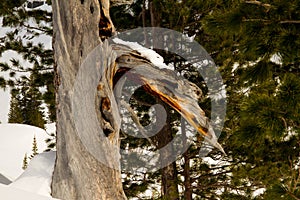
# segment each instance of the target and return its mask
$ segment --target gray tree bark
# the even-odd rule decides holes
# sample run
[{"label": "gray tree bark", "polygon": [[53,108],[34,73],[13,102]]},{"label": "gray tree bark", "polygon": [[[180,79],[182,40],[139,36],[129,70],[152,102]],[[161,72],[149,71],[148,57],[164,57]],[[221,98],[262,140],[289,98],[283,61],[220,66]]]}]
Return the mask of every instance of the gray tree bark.
[{"label": "gray tree bark", "polygon": [[[171,106],[185,117],[187,121],[206,137],[212,144],[221,149],[207,119],[198,104],[197,98],[201,92],[195,85],[179,78],[169,70],[161,70],[157,68],[148,60],[135,51],[125,46],[110,44],[100,41],[114,34],[114,27],[109,16],[109,0],[71,0],[65,1],[53,0],[53,25],[54,33],[53,40],[57,93],[57,155],[52,182],[52,197],[68,200],[118,200],[127,199],[123,191],[120,172],[119,149],[120,142],[119,137],[120,119],[116,102],[113,91],[114,83],[114,75],[118,72],[124,72],[131,70],[132,77],[138,79],[144,84],[147,91]],[[100,132],[90,131],[89,113],[80,112],[73,108],[74,92],[80,85],[76,85],[77,77],[82,68],[82,64],[95,47],[100,47],[96,53],[95,65],[100,66],[99,71],[102,76],[97,81],[98,85],[93,88],[94,93],[89,97],[90,91],[86,91],[78,98],[92,99],[91,104],[81,106],[93,108],[97,116],[97,123],[101,128]],[[77,128],[78,116],[87,122],[84,127],[89,134],[84,143],[80,137]],[[100,162],[88,149],[87,144],[93,147],[102,157]],[[116,0],[117,4],[128,1]]]},{"label": "gray tree bark", "polygon": [[[86,149],[76,133],[74,118],[71,113],[74,112],[71,105],[73,94],[76,76],[83,61],[86,57],[95,47],[101,43],[100,36],[109,36],[113,31],[113,26],[109,17],[109,1],[87,0],[67,0],[69,1],[53,0],[53,7],[54,45],[56,72],[57,98],[57,157],[52,184],[52,196],[58,198],[68,200],[98,200],[109,199],[113,200],[126,198],[122,188],[121,175],[119,170],[113,169],[95,159]],[[117,156],[108,151],[112,145],[118,145],[118,129],[109,141],[105,142],[107,139],[103,133],[99,133],[99,140],[90,142],[101,142],[99,149],[106,153],[108,161]],[[103,95],[109,92],[109,89],[103,91]],[[103,58],[108,54],[98,55]],[[102,82],[109,82],[104,77]],[[109,51],[107,48],[102,51]]]}]

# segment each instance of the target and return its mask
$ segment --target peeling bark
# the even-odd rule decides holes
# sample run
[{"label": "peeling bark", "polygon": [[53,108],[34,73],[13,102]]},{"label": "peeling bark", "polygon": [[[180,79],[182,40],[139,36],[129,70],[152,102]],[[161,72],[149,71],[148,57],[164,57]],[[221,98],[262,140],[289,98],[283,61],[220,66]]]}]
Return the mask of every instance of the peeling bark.
[{"label": "peeling bark", "polygon": [[128,47],[119,45],[112,45],[113,50],[117,53],[117,68],[127,72],[138,81],[142,82],[146,91],[162,100],[164,102],[168,104],[177,111],[202,135],[214,146],[223,151],[222,147],[218,144],[217,139],[207,117],[205,116],[205,112],[199,107],[198,100],[202,98],[202,91],[194,84],[180,77],[178,77],[174,71],[166,69],[160,69],[156,67],[149,61],[138,53]]}]

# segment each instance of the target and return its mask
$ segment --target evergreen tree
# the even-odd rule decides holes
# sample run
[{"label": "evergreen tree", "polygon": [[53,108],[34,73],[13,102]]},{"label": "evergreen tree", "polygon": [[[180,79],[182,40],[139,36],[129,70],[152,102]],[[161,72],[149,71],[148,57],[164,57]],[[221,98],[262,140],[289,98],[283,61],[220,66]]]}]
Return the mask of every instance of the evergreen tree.
[{"label": "evergreen tree", "polygon": [[47,145],[47,149],[44,151],[56,150],[56,134],[54,133],[50,133],[49,135],[49,139],[48,137],[45,141]]},{"label": "evergreen tree", "polygon": [[35,157],[33,156],[36,156],[38,154],[38,150],[36,138],[34,135],[32,146],[32,153],[29,158],[31,159]]},{"label": "evergreen tree", "polygon": [[42,95],[38,88],[35,84],[32,76],[31,75],[29,82],[29,86],[27,87],[22,87],[23,101],[24,121],[25,124],[33,125],[39,127],[44,128],[45,121],[44,118],[43,108],[41,107],[42,103]]},{"label": "evergreen tree", "polygon": [[[117,17],[113,19],[117,28],[125,29],[127,25],[128,27],[138,26],[161,26],[167,28],[174,29],[189,35],[201,35],[197,31],[196,25],[200,23],[195,19],[195,15],[207,14],[210,11],[206,9],[198,9],[206,3],[198,1],[184,1],[180,2],[172,1],[138,1],[127,10],[133,11],[136,15],[121,15],[125,17],[120,17],[116,14]],[[169,199],[176,199],[179,197],[174,197],[174,193],[176,193],[176,187],[180,187],[184,188],[184,194],[180,194],[181,196],[185,196],[191,199],[193,193],[193,196],[201,194],[199,194],[191,192],[199,189],[191,186],[196,184],[194,180],[190,179],[190,176],[199,176],[200,173],[197,167],[189,169],[186,164],[184,170],[179,161],[172,164],[174,170],[171,170],[175,179],[164,175],[164,169],[161,170],[161,174],[157,173],[149,176],[153,179],[160,182],[163,189],[160,198]],[[207,96],[207,88],[203,87],[204,81],[198,73],[198,70],[189,65],[185,65],[183,59],[177,56],[161,50],[157,50],[164,58],[166,65],[171,63],[174,67],[174,70],[177,70],[189,80],[197,84],[204,92],[204,96]],[[171,121],[166,122],[170,125],[170,131],[166,131],[157,134],[157,136],[152,139],[158,143],[158,147],[164,146],[163,141],[167,142],[172,140],[173,136],[178,134],[178,126],[180,126],[180,117],[172,109],[168,109],[168,114]],[[149,109],[142,104],[151,104],[150,98],[145,93],[145,91],[137,91],[135,98],[136,102],[132,101],[132,106],[136,108],[139,113],[141,123],[146,122],[145,124],[149,123],[149,116],[142,114]],[[197,148],[193,147],[185,153],[185,162],[189,164],[192,159],[195,166],[202,165],[201,160],[197,156],[198,153]],[[127,140],[123,140],[125,147],[129,142],[130,147],[135,147],[133,143],[141,140],[134,138],[128,137]],[[201,107],[209,110],[209,105],[210,101],[206,100],[205,102],[201,102]],[[138,143],[143,148],[147,148],[147,143],[144,139],[144,143]],[[211,182],[212,186],[217,181],[217,177]],[[216,186],[213,191],[207,192],[209,196],[210,194],[217,190]],[[151,183],[147,185],[143,184],[143,188],[147,187],[151,187]],[[201,173],[207,176],[207,171],[202,170]],[[189,180],[184,183],[181,183],[180,179]],[[169,194],[164,189],[168,187]],[[114,11],[118,14],[117,7]],[[118,12],[122,12],[121,8]],[[179,175],[177,175],[177,171],[179,171]],[[127,21],[123,18],[128,18]],[[207,185],[207,181],[203,180],[204,183],[205,181]],[[170,186],[172,185],[172,192]]]},{"label": "evergreen tree", "polygon": [[[38,116],[40,111],[37,112],[33,109],[37,109],[37,101],[46,103],[49,111],[49,121],[55,121],[54,90],[53,81],[54,77],[53,70],[53,53],[52,49],[48,47],[46,49],[44,44],[35,41],[40,37],[48,38],[51,42],[52,32],[52,22],[51,1],[40,2],[50,9],[39,9],[39,7],[32,9],[28,4],[30,3],[23,1],[15,1],[11,2],[5,1],[1,1],[0,4],[1,10],[0,15],[2,23],[0,26],[10,28],[5,37],[1,38],[0,43],[0,55],[2,55],[8,51],[13,51],[19,55],[11,58],[9,62],[4,63],[0,63],[0,71],[9,73],[9,78],[0,77],[0,84],[2,88],[9,86],[13,89],[17,89],[21,91],[21,87],[30,87],[34,85],[35,88],[28,92],[34,99],[30,106],[26,109],[31,111],[30,114],[28,110],[27,116],[31,115],[37,119],[29,119],[31,125],[33,120],[37,120],[36,124],[42,127],[41,116]],[[46,87],[42,95],[37,95],[37,90],[41,90],[41,88],[46,86]],[[26,118],[23,123],[28,123]]]},{"label": "evergreen tree", "polygon": [[28,160],[27,153],[24,155],[22,168],[24,170],[27,168],[28,164]]},{"label": "evergreen tree", "polygon": [[9,111],[8,118],[8,122],[11,123],[22,123],[24,122],[22,110],[20,106],[21,104],[21,99],[19,91],[16,89],[15,89],[11,91],[10,109]]},{"label": "evergreen tree", "polygon": [[[119,15],[116,7],[115,11],[117,17],[113,17],[116,27],[122,30],[127,27],[148,26],[154,25],[174,29],[189,35],[195,35],[195,39],[212,55],[215,61],[220,68],[226,87],[228,99],[227,118],[224,129],[220,139],[225,147],[228,157],[221,158],[216,152],[212,152],[209,156],[223,164],[212,166],[196,157],[195,150],[191,149],[184,155],[186,164],[192,159],[194,164],[191,169],[185,168],[183,172],[193,178],[187,183],[183,183],[185,188],[191,188],[193,195],[202,199],[212,199],[216,198],[229,199],[239,199],[252,198],[253,192],[259,188],[268,188],[265,197],[271,199],[272,195],[284,198],[297,198],[298,184],[296,177],[298,165],[296,161],[299,154],[297,144],[299,128],[299,99],[298,95],[299,81],[299,50],[298,46],[299,40],[299,1],[283,1],[199,1],[193,0],[191,1],[137,1],[128,8],[128,15]],[[152,23],[150,7],[151,2],[158,14],[156,23]],[[187,69],[186,76],[189,80],[200,81],[199,77],[192,75],[192,69]],[[207,100],[202,107],[209,109]],[[182,170],[181,166],[177,166],[181,175]],[[218,193],[221,189],[224,193]],[[167,56],[162,54],[166,60]],[[183,68],[180,65],[177,69]],[[282,170],[281,174],[277,170]]]},{"label": "evergreen tree", "polygon": [[[221,50],[215,51],[215,59],[221,65],[226,82],[229,101],[226,126],[224,134],[228,139],[227,148],[232,160],[232,185],[239,186],[239,190],[244,192],[243,196],[251,197],[251,193],[258,188],[267,188],[266,192],[258,198],[271,199],[299,199],[299,181],[295,178],[299,167],[299,150],[298,146],[299,136],[299,95],[299,68],[299,51],[298,44],[300,40],[299,33],[299,1],[288,1],[232,1],[233,7],[225,4],[215,8],[212,13],[204,21],[206,34],[213,35]],[[223,198],[227,198],[233,193],[229,189]]]},{"label": "evergreen tree", "polygon": [[[134,11],[135,15],[123,15],[126,20],[118,15],[113,19],[117,28],[125,29],[126,26],[160,26],[178,31],[189,36],[194,36],[201,41],[200,44],[205,43],[209,38],[203,34],[202,26],[199,20],[202,16],[208,15],[214,5],[205,1],[156,1],[138,1],[126,10]],[[218,180],[226,180],[226,173],[220,170],[217,172],[210,169],[207,163],[201,160],[198,155],[199,149],[193,145],[183,156],[185,158],[179,158],[175,165],[174,175],[178,177],[177,180],[172,180],[169,176],[168,181],[173,183],[179,187],[183,188],[183,192],[179,195],[188,199],[197,196],[204,198],[211,198],[212,194],[219,190],[217,184]],[[210,101],[207,94],[208,90],[204,85],[204,81],[195,67],[185,64],[184,60],[178,56],[161,50],[156,50],[159,54],[163,56],[166,64],[172,64],[176,70],[186,78],[199,86],[203,91],[204,99],[207,98],[203,102],[199,102],[206,112],[210,110]],[[180,121],[180,117],[173,111],[169,109],[169,113],[171,120],[169,123],[171,127],[171,138],[175,135],[179,133],[178,127],[183,126]],[[141,101],[141,97],[146,95],[141,92],[135,97],[140,100],[132,104],[133,107],[137,107],[137,110],[142,113],[148,109],[139,107],[139,102],[145,102],[150,103],[145,100]],[[161,182],[163,189],[168,182],[163,182],[165,179],[164,175],[154,172],[155,176],[150,175],[153,179]],[[128,140],[124,140],[125,145],[134,143],[137,139],[128,137]],[[168,138],[169,131],[160,134],[159,140],[166,141],[160,137]],[[173,199],[171,195],[162,193],[160,198]],[[211,157],[220,158],[219,152]],[[146,148],[145,144],[140,144],[142,148]],[[220,178],[217,174],[219,173],[224,175]],[[191,168],[189,163],[194,163]],[[210,179],[210,174],[216,174],[212,176]],[[205,185],[205,191],[202,186],[202,185]],[[184,164],[182,166],[182,160],[184,160]],[[199,177],[193,179],[190,177]],[[145,99],[149,99],[147,95]],[[141,122],[144,119],[140,118]],[[135,23],[128,25],[128,23]],[[120,8],[119,12],[122,12]]]},{"label": "evergreen tree", "polygon": [[23,77],[24,80],[18,82],[18,86],[15,86],[11,93],[12,94],[11,101],[9,116],[9,123],[21,123],[36,126],[42,128],[44,128],[45,121],[44,116],[41,97],[42,95],[35,83],[32,74],[29,78]]}]

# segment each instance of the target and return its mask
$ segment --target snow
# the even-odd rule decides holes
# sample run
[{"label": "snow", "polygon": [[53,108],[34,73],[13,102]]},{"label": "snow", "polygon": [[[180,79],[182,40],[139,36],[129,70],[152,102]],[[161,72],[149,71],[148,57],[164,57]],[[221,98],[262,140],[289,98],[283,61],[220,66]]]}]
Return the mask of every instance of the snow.
[{"label": "snow", "polygon": [[276,53],[272,55],[270,59],[270,61],[278,65],[282,65],[282,55],[281,57],[280,53]]},{"label": "snow", "polygon": [[27,125],[19,124],[0,124],[0,173],[9,179],[13,181],[19,176],[23,173],[22,165],[23,163],[23,159],[26,152],[28,156],[32,154],[32,145],[34,136],[36,136],[38,151],[40,152],[44,151],[47,147],[45,140],[49,137],[46,132],[46,131],[40,128],[35,127]]},{"label": "snow", "polygon": [[8,186],[1,184],[0,185],[0,189],[1,199],[8,200],[45,200],[54,200],[54,198],[49,197],[36,194],[32,193],[19,189]]},{"label": "snow", "polygon": [[26,2],[25,9],[30,11],[31,10],[41,10],[49,12],[52,12],[52,8],[50,4],[49,6],[46,2],[47,1],[41,0],[29,0],[28,2],[34,3],[32,2],[36,1],[40,1],[45,3],[44,4],[35,8],[27,8],[27,4]]},{"label": "snow", "polygon": [[8,178],[4,176],[0,173],[0,184],[4,184],[7,185],[11,183],[11,182]]},{"label": "snow", "polygon": [[255,198],[256,197],[260,195],[265,194],[263,193],[267,190],[264,188],[260,188],[258,189],[255,191],[254,191],[252,196]]},{"label": "snow", "polygon": [[22,175],[17,178],[11,185],[10,183],[10,187],[21,189],[30,192],[42,195],[46,195],[50,197],[51,189],[50,187],[52,178],[52,173],[53,173],[56,154],[52,151],[48,151],[50,152],[44,152],[39,154],[32,159],[27,168]]},{"label": "snow", "polygon": [[[0,193],[1,199],[10,200],[16,200],[20,199],[29,200],[50,200],[55,198],[51,198],[51,189],[50,187],[55,160],[55,152],[51,151],[47,152],[42,152],[47,146],[44,140],[49,137],[44,129],[22,124],[0,124],[0,157],[1,161],[0,166],[0,174],[14,181],[11,184],[7,185],[0,184]],[[22,169],[22,163],[25,152],[30,155],[34,136],[36,136],[37,144],[40,154],[36,155],[29,163],[27,168],[24,172]],[[55,123],[46,125],[47,131],[50,132],[55,131]]]},{"label": "snow", "polygon": [[183,37],[189,42],[194,42],[196,35],[197,34],[191,35],[193,36],[188,36],[188,34],[183,34]]},{"label": "snow", "polygon": [[122,40],[119,38],[116,38],[112,39],[115,43],[127,46],[134,50],[135,50],[141,54],[141,56],[142,56],[149,60],[152,64],[161,69],[167,69],[174,70],[173,68],[165,64],[164,61],[163,57],[161,56],[153,50],[151,49],[146,48],[136,42],[131,42]]},{"label": "snow", "polygon": [[48,124],[45,124],[45,128],[47,133],[49,134],[57,132],[56,131],[56,123],[52,123]]},{"label": "snow", "polygon": [[0,193],[1,199],[10,200],[17,200],[21,199],[26,200],[56,200],[50,196],[51,190],[50,185],[51,183],[53,170],[54,168],[55,156],[55,152],[52,151],[48,152],[44,152],[37,155],[32,159],[24,173],[12,183],[10,185],[6,185],[0,184]]}]

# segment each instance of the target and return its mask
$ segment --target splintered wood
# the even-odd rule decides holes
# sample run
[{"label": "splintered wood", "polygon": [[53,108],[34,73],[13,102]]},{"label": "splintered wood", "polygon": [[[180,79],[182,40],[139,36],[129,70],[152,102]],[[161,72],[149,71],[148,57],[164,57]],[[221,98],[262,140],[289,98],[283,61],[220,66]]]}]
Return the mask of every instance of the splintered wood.
[{"label": "splintered wood", "polygon": [[158,69],[155,65],[135,51],[126,46],[111,44],[112,48],[117,55],[116,64],[116,76],[113,81],[115,86],[117,81],[123,76],[132,81],[141,84],[147,92],[159,98],[172,107],[178,112],[210,143],[219,149],[223,152],[223,150],[217,141],[217,139],[208,118],[206,117],[204,112],[198,104],[198,101],[202,99],[202,91],[194,84],[177,75],[174,71],[167,69]]}]

